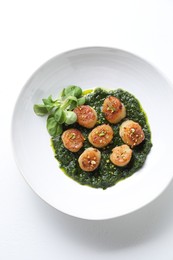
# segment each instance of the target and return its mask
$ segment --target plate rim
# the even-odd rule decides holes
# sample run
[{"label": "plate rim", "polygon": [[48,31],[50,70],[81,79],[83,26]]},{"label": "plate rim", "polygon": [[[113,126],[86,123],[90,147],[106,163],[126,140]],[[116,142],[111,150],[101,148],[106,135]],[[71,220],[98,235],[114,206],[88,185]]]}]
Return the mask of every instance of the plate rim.
[{"label": "plate rim", "polygon": [[106,220],[124,216],[130,214],[131,214],[143,208],[151,203],[159,197],[161,196],[161,195],[166,189],[170,184],[172,182],[173,176],[160,192],[159,194],[152,198],[149,202],[145,203],[139,207],[137,207],[126,213],[114,216],[107,217],[87,218],[68,213],[61,210],[51,204],[36,191],[28,181],[23,172],[23,171],[20,166],[15,149],[14,141],[13,137],[14,131],[13,131],[15,116],[15,112],[19,101],[23,93],[29,85],[29,83],[32,79],[37,73],[42,68],[58,58],[59,57],[73,53],[79,51],[84,51],[94,49],[113,51],[113,52],[117,51],[125,53],[125,54],[133,56],[138,59],[144,61],[142,62],[146,63],[154,69],[157,73],[161,75],[171,88],[173,91],[173,87],[171,81],[155,66],[153,64],[142,57],[123,49],[111,47],[97,46],[91,46],[87,47],[82,47],[73,49],[66,51],[65,51],[54,56],[46,61],[33,72],[28,79],[19,92],[19,93],[16,99],[15,105],[13,106],[13,110],[11,120],[11,143],[12,147],[13,157],[15,160],[15,162],[20,173],[23,177],[27,184],[34,192],[36,194],[44,201],[50,206],[63,213],[69,216],[72,216],[80,219],[91,220]]}]

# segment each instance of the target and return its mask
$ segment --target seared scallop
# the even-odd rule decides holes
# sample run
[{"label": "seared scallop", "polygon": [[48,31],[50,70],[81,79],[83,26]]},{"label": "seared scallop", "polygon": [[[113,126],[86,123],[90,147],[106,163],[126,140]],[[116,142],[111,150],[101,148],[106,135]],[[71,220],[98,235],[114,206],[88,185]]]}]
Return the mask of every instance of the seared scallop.
[{"label": "seared scallop", "polygon": [[120,127],[119,133],[123,141],[123,142],[127,144],[133,148],[135,146],[140,144],[145,138],[145,136],[142,127],[139,125],[140,124],[131,120],[126,120],[128,121],[123,122]]},{"label": "seared scallop", "polygon": [[110,158],[111,161],[114,165],[122,167],[127,165],[130,161],[132,156],[132,151],[128,145],[125,144],[120,146],[115,147],[112,151],[112,155],[111,153]]},{"label": "seared scallop", "polygon": [[105,99],[103,104],[102,111],[103,112],[105,117],[110,123],[115,124],[119,122],[124,118],[125,118],[126,114],[126,110],[124,104],[117,98],[113,96],[110,96]]},{"label": "seared scallop", "polygon": [[99,126],[98,126],[91,131],[88,137],[90,143],[94,146],[98,148],[101,148],[106,146],[112,141],[113,135],[113,129],[108,125],[104,124]]},{"label": "seared scallop", "polygon": [[89,172],[93,171],[99,166],[101,157],[101,154],[99,150],[95,148],[89,147],[91,148],[87,148],[80,156],[78,160],[80,168],[85,171]]},{"label": "seared scallop", "polygon": [[82,134],[79,130],[75,129],[69,129],[65,131],[64,132],[62,135],[62,140],[64,145],[69,151],[74,152],[78,152],[83,145],[84,141],[84,138]]},{"label": "seared scallop", "polygon": [[78,124],[79,124],[84,127],[89,128],[93,128],[95,125],[97,121],[97,114],[96,112],[91,106],[87,105],[83,105],[76,107],[73,111],[75,112],[77,116],[77,120]]}]

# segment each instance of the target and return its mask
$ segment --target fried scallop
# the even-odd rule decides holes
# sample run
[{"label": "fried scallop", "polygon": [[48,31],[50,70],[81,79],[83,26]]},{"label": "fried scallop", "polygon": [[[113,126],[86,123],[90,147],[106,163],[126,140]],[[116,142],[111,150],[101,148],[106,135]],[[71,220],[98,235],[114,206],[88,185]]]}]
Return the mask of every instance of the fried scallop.
[{"label": "fried scallop", "polygon": [[96,112],[91,106],[87,105],[83,105],[76,107],[73,111],[75,112],[77,116],[77,120],[78,124],[84,127],[89,128],[93,128],[95,125],[97,121],[97,114]]},{"label": "fried scallop", "polygon": [[95,147],[100,148],[107,146],[112,140],[113,136],[113,129],[108,125],[104,124],[99,126],[98,126],[93,129],[88,136],[88,139],[91,144]]},{"label": "fried scallop", "polygon": [[83,145],[84,141],[84,138],[82,134],[78,129],[72,128],[70,129],[69,129],[63,132],[62,137],[61,136],[64,145],[69,151],[74,152],[78,152]]},{"label": "fried scallop", "polygon": [[119,122],[124,118],[125,118],[126,114],[126,110],[124,104],[117,98],[113,96],[109,96],[103,101],[102,111],[105,117],[110,123],[115,124]]},{"label": "fried scallop", "polygon": [[135,122],[131,120],[127,120],[122,123],[120,127],[119,133],[123,141],[123,142],[127,144],[133,148],[133,147],[138,145],[145,139],[145,135],[142,128],[139,124],[140,123]]},{"label": "fried scallop", "polygon": [[95,148],[91,147],[89,148],[88,148],[82,153],[78,159],[78,162],[81,169],[88,172],[92,172],[93,171],[99,166],[101,158],[101,154],[99,150]]},{"label": "fried scallop", "polygon": [[111,161],[114,165],[122,167],[127,165],[130,161],[132,156],[132,149],[127,145],[125,144],[123,145],[115,147],[112,151],[112,155],[111,153],[110,158]]}]

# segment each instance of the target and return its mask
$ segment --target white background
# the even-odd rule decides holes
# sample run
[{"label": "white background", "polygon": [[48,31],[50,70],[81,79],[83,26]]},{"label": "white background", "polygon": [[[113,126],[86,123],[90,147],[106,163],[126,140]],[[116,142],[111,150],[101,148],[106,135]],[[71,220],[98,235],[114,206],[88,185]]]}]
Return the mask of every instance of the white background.
[{"label": "white background", "polygon": [[152,259],[163,260],[173,260],[173,183],[171,183],[164,193],[152,203],[140,210],[129,215],[107,221],[87,221],[68,216],[56,210],[41,200],[26,183],[18,170],[14,161],[11,146],[11,118],[15,102],[22,87],[34,71],[42,64],[50,58],[62,52],[79,47],[94,46],[104,46],[120,48],[134,53],[146,59],[162,71],[169,80],[173,83],[173,0],[147,0],[143,1],[137,0],[102,1],[94,0],[81,1],[75,0],[71,1],[66,0],[56,1],[50,0],[10,1],[0,1],[0,111],[1,115],[0,132],[0,259],[4,260],[67,259],[110,259],[129,260],[133,259],[148,260]]}]

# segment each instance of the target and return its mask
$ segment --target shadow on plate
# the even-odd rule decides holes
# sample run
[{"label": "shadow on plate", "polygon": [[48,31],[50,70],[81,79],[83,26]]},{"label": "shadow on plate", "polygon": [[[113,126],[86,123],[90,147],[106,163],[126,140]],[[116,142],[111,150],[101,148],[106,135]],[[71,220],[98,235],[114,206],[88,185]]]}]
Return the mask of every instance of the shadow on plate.
[{"label": "shadow on plate", "polygon": [[172,182],[160,197],[141,209],[132,213],[121,217],[108,220],[94,221],[80,219],[63,214],[50,206],[39,199],[34,200],[38,211],[41,214],[41,218],[45,218],[45,225],[49,225],[53,232],[61,233],[62,236],[67,237],[77,244],[83,244],[87,247],[102,251],[109,250],[116,250],[137,245],[154,238],[158,236],[168,229],[171,225],[173,217],[173,208],[172,204],[173,192],[173,182]]}]

